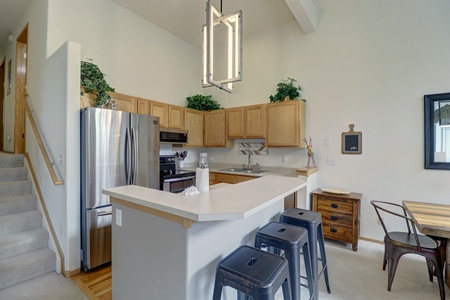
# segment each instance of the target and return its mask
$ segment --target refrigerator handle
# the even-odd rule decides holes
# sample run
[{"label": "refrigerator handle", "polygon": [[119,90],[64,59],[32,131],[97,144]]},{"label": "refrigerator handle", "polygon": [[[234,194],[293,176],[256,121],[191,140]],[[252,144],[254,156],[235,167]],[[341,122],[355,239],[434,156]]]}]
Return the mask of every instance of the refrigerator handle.
[{"label": "refrigerator handle", "polygon": [[132,175],[131,173],[132,169],[131,152],[131,143],[130,128],[126,126],[125,146],[125,173],[126,185],[130,185],[131,183],[131,179]]},{"label": "refrigerator handle", "polygon": [[137,147],[136,132],[135,128],[131,128],[131,137],[132,143],[131,141],[132,153],[132,175],[131,184],[136,184],[137,172],[138,167],[137,164]]}]

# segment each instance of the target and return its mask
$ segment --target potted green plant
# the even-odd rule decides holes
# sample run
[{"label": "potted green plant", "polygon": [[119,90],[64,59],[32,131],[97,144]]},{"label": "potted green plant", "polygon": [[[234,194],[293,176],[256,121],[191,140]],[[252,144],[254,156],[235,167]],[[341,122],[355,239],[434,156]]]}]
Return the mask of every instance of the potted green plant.
[{"label": "potted green plant", "polygon": [[83,96],[84,92],[94,94],[96,97],[94,103],[96,107],[107,107],[111,100],[111,96],[106,92],[114,92],[115,90],[106,82],[104,73],[100,71],[99,67],[95,64],[94,64],[92,59],[86,59],[89,61],[81,61],[81,70],[80,75],[81,79],[80,83],[81,89],[81,96]]},{"label": "potted green plant", "polygon": [[216,101],[212,99],[212,95],[202,95],[198,94],[196,95],[190,96],[186,98],[188,103],[186,107],[189,108],[202,111],[208,111],[212,110],[221,109],[220,104]]},{"label": "potted green plant", "polygon": [[[302,87],[299,85],[294,85],[297,81],[294,79],[289,77],[285,80],[283,80],[277,84],[277,94],[269,96],[270,102],[278,102],[287,100],[291,100],[298,99],[299,96],[300,98],[300,91],[302,91]],[[305,101],[304,99],[301,100]]]}]

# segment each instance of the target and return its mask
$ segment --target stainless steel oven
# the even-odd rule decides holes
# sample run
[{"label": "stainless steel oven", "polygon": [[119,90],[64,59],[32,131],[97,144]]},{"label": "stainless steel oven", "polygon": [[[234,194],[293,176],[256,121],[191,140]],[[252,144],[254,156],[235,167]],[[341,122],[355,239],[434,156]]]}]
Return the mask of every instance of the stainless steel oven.
[{"label": "stainless steel oven", "polygon": [[176,170],[175,157],[174,155],[160,155],[160,190],[166,191],[174,193],[180,193],[185,189],[191,186],[195,185],[195,179],[196,175],[195,171],[187,170]]}]

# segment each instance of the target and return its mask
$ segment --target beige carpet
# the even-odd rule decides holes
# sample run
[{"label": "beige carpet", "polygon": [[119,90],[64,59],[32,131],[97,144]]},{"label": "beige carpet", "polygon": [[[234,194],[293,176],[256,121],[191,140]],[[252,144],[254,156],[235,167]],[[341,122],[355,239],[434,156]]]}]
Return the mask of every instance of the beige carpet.
[{"label": "beige carpet", "polygon": [[1,290],[0,291],[0,300],[78,300],[88,300],[88,299],[77,285],[69,278],[65,278],[63,275],[52,272],[14,286]]},{"label": "beige carpet", "polygon": [[[436,278],[433,283],[428,281],[428,275],[425,260],[418,256],[406,255],[401,259],[392,288],[392,292],[387,292],[387,273],[381,270],[384,245],[360,240],[358,252],[354,252],[349,248],[345,248],[341,244],[326,242],[327,257],[329,261],[329,274],[332,293],[327,294],[323,278],[320,282],[319,299],[352,300],[370,299],[377,300],[381,299],[436,300],[440,299]],[[88,299],[76,285],[73,281],[53,272],[35,279],[26,282],[0,291],[0,300],[26,300],[30,299],[41,300],[55,300],[64,299],[83,300]],[[302,287],[302,300],[310,298],[307,289]],[[450,291],[446,287],[446,297],[450,300]],[[277,295],[277,300],[283,299],[280,291]],[[150,294],[148,300],[162,300],[160,299],[152,299]]]},{"label": "beige carpet", "polygon": [[[352,251],[350,247],[346,248],[341,243],[326,242],[326,250],[328,262],[330,284],[332,293],[328,295],[323,278],[320,279],[319,290],[319,299],[324,300],[331,299],[335,300],[388,299],[427,300],[440,299],[438,286],[436,276],[433,283],[428,280],[428,274],[425,259],[417,255],[406,255],[401,258],[393,283],[391,292],[387,292],[387,271],[382,271],[382,261],[384,250],[384,245],[360,240],[359,247],[357,252]],[[309,299],[309,294],[306,288],[302,288],[302,299]],[[446,286],[446,299],[450,299],[450,291]],[[284,299],[279,291],[277,295],[276,300]]]}]

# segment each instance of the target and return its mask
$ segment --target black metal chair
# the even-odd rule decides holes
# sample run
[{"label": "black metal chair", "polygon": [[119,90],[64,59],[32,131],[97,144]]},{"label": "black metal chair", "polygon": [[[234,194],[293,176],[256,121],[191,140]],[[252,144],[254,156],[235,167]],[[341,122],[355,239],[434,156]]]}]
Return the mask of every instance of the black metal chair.
[{"label": "black metal chair", "polygon": [[[440,252],[438,244],[431,238],[427,236],[418,234],[413,220],[407,216],[406,210],[399,204],[381,201],[372,200],[371,203],[374,207],[381,224],[385,232],[385,236],[384,240],[385,246],[385,251],[383,261],[383,271],[388,264],[388,286],[387,290],[390,292],[399,260],[405,254],[417,254],[425,257],[426,259],[430,282],[433,282],[433,265],[436,270],[436,275],[438,278],[438,282],[441,300],[445,300],[445,293],[443,271]],[[380,211],[405,220],[407,232],[395,231],[388,231],[385,223],[381,215]]]}]

